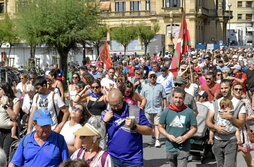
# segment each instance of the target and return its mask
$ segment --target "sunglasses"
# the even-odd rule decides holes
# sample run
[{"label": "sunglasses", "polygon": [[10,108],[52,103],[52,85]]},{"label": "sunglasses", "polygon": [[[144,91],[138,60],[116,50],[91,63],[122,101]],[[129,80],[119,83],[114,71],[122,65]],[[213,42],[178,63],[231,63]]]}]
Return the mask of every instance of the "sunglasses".
[{"label": "sunglasses", "polygon": [[78,79],[78,77],[71,77],[74,79]]},{"label": "sunglasses", "polygon": [[24,78],[19,78],[22,79],[26,79]]},{"label": "sunglasses", "polygon": [[243,91],[243,88],[234,88],[235,91]]},{"label": "sunglasses", "polygon": [[136,75],[142,75],[140,73],[136,73]]},{"label": "sunglasses", "polygon": [[221,76],[223,74],[217,74],[217,76]]},{"label": "sunglasses", "polygon": [[156,78],[156,76],[151,76],[148,78]]},{"label": "sunglasses", "polygon": [[82,110],[78,108],[74,107],[72,107],[72,110],[79,111],[77,112],[82,112]]},{"label": "sunglasses", "polygon": [[117,83],[122,83],[122,81],[120,80],[116,80]]},{"label": "sunglasses", "polygon": [[212,78],[204,78],[207,80],[212,80]]},{"label": "sunglasses", "polygon": [[182,84],[176,83],[175,82],[175,86],[182,86]]},{"label": "sunglasses", "polygon": [[93,87],[90,88],[94,89],[99,89],[100,87],[101,86],[97,86]]}]

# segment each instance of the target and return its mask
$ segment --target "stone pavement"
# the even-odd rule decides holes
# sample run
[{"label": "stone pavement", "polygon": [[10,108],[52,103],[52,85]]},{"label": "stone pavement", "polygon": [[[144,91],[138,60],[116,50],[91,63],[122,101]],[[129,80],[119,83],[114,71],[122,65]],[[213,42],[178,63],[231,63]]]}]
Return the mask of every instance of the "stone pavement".
[{"label": "stone pavement", "polygon": [[[165,139],[162,139],[163,146],[162,144],[161,148],[150,147],[148,144],[150,142],[151,138],[150,136],[143,136],[143,140],[144,156],[144,167],[169,167],[165,158],[165,143],[164,145]],[[202,165],[200,160],[195,160],[191,161],[188,163],[188,167],[216,167],[216,163],[215,160],[210,158],[211,159],[206,160],[206,163]],[[237,159],[237,167],[246,167],[245,161],[244,160],[241,154],[241,152],[238,152]],[[253,158],[254,158],[254,150],[252,153]],[[251,164],[254,164],[254,159],[253,159],[253,163]],[[200,157],[195,157],[198,158]]]}]

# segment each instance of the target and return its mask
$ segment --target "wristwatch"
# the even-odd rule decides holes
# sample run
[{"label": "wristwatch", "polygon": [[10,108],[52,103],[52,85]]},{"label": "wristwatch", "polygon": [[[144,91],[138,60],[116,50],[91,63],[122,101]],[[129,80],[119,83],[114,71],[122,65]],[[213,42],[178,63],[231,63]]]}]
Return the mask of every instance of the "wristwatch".
[{"label": "wristwatch", "polygon": [[134,130],[137,128],[137,125],[135,124],[129,129]]}]

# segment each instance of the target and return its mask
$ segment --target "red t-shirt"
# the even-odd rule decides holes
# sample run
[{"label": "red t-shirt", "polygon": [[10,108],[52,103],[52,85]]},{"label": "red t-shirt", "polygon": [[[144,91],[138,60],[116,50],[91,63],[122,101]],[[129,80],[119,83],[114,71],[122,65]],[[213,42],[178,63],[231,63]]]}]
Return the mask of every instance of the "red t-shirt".
[{"label": "red t-shirt", "polygon": [[208,85],[206,84],[201,85],[200,90],[201,91],[206,91],[208,95],[208,101],[210,101],[210,102],[214,100],[214,96],[216,95],[215,99],[216,98],[217,100],[220,96],[219,97],[220,93],[220,85],[221,84],[215,83],[211,86],[213,87],[208,87]]},{"label": "red t-shirt", "polygon": [[[236,75],[234,75],[234,77],[240,79],[244,79],[244,81],[242,85],[243,85],[243,90],[244,88],[243,93],[244,94],[246,94],[246,88],[247,74],[242,72],[240,72]],[[232,83],[233,84],[237,82],[236,80],[233,80]]]}]

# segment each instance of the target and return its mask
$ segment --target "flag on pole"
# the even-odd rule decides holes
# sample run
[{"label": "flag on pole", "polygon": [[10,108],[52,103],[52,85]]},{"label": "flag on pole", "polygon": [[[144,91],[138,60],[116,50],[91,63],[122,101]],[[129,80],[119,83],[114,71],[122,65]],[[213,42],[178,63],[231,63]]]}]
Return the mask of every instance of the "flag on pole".
[{"label": "flag on pole", "polygon": [[107,69],[112,67],[112,62],[110,56],[109,49],[108,48],[108,44],[106,40],[105,42],[102,49],[100,53],[100,57],[103,62],[106,66]]},{"label": "flag on pole", "polygon": [[170,69],[170,70],[173,74],[175,78],[177,74],[177,73],[179,70],[180,63],[182,59],[182,55],[186,52],[191,48],[191,43],[189,31],[188,31],[186,19],[184,13],[183,20],[183,21],[180,27],[178,38],[174,53],[171,64]]}]

